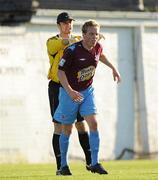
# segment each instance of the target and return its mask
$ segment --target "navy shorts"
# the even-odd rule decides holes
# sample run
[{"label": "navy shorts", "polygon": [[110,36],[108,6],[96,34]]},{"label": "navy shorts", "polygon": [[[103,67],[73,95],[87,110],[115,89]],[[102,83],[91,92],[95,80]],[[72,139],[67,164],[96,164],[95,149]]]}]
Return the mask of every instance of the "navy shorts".
[{"label": "navy shorts", "polygon": [[[50,108],[52,119],[52,121],[58,123],[62,123],[60,122],[59,122],[53,118],[55,112],[57,108],[59,103],[59,98],[58,100],[59,94],[59,88],[61,87],[60,84],[61,83],[57,83],[53,81],[50,81],[48,87],[48,92],[49,100]],[[77,115],[77,122],[80,122],[84,120],[83,116],[82,118],[79,112]]]}]

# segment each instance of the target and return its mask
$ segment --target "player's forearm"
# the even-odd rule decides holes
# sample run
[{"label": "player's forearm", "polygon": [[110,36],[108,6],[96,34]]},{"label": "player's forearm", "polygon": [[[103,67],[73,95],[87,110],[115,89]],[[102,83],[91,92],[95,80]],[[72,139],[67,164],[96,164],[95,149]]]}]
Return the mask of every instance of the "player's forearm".
[{"label": "player's forearm", "polygon": [[69,95],[70,93],[72,90],[72,89],[69,83],[68,82],[65,72],[61,70],[58,70],[58,77],[61,84],[67,92]]},{"label": "player's forearm", "polygon": [[60,38],[61,39],[51,40],[47,41],[47,49],[49,54],[52,55],[56,54],[58,52],[63,49],[64,49],[65,45],[63,42],[64,41]]},{"label": "player's forearm", "polygon": [[103,55],[100,57],[100,61],[107,66],[113,70],[115,70],[115,68],[111,62],[109,61],[108,60],[105,55]]},{"label": "player's forearm", "polygon": [[63,87],[66,91],[73,101],[78,102],[82,102],[83,98],[82,94],[81,94],[77,91],[73,90],[68,82],[65,72],[61,70],[58,70],[58,77],[60,81],[60,83],[61,83]]},{"label": "player's forearm", "polygon": [[107,60],[105,64],[106,65],[113,70],[115,70],[115,67],[111,64],[113,63],[111,63]]}]

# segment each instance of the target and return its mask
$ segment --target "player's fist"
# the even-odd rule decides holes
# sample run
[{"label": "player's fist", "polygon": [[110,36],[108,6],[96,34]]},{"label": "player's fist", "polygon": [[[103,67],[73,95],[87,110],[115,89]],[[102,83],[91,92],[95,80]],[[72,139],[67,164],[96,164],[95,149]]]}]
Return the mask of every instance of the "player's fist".
[{"label": "player's fist", "polygon": [[69,44],[69,39],[63,39],[62,42],[65,46]]},{"label": "player's fist", "polygon": [[105,40],[105,36],[103,34],[99,34],[99,40],[103,39],[104,40]]}]

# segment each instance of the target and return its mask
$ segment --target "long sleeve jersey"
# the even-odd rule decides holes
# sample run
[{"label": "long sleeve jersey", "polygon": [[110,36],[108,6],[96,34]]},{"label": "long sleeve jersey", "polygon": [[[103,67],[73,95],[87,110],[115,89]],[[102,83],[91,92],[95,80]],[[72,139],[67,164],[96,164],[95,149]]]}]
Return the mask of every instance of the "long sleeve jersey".
[{"label": "long sleeve jersey", "polygon": [[55,82],[59,83],[59,80],[57,75],[58,71],[58,65],[60,60],[63,55],[63,52],[65,48],[71,44],[81,40],[81,36],[79,36],[71,35],[71,38],[69,40],[70,43],[68,45],[64,45],[63,40],[59,35],[57,35],[52,37],[47,40],[47,50],[49,58],[50,67],[48,73],[48,79],[49,79]]}]

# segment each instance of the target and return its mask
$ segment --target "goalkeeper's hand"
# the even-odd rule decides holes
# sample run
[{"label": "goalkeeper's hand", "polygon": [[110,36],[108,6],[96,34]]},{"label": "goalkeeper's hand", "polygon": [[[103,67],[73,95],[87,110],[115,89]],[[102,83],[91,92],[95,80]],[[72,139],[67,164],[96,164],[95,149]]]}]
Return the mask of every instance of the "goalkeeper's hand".
[{"label": "goalkeeper's hand", "polygon": [[105,36],[103,34],[99,34],[99,38],[98,41],[102,40],[101,39],[105,40]]},{"label": "goalkeeper's hand", "polygon": [[70,43],[69,40],[70,39],[64,39],[63,38],[62,43],[66,46]]}]

